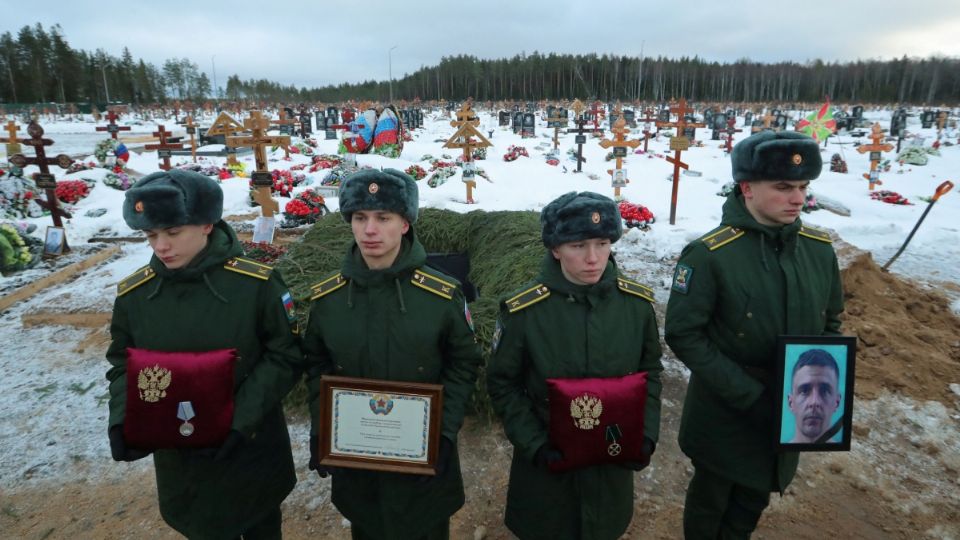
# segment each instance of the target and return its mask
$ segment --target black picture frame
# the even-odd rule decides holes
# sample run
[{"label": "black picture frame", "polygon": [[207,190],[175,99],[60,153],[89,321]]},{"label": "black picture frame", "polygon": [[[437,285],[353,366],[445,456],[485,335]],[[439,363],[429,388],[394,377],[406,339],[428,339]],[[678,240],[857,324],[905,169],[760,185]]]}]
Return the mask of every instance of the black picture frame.
[{"label": "black picture frame", "polygon": [[46,230],[43,250],[42,255],[45,258],[52,258],[57,257],[63,254],[65,243],[65,229],[62,227],[48,226]]},{"label": "black picture frame", "polygon": [[[779,336],[777,346],[778,353],[776,385],[774,395],[778,397],[775,412],[774,446],[777,451],[850,451],[853,412],[856,348],[856,338],[852,336]],[[805,389],[812,389],[812,398],[803,398]]]}]

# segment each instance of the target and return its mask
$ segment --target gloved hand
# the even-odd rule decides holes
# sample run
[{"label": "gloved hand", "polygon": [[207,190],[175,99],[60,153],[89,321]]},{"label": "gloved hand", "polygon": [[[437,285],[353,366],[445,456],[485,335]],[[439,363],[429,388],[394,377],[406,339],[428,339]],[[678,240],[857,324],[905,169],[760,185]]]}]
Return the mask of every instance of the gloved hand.
[{"label": "gloved hand", "polygon": [[246,442],[246,437],[237,430],[231,430],[222,444],[214,456],[214,461],[223,461],[229,458],[236,450],[239,447]]},{"label": "gloved hand", "polygon": [[334,467],[324,466],[319,464],[319,459],[317,454],[319,445],[318,436],[311,436],[309,444],[310,452],[310,459],[308,465],[308,469],[316,472],[320,478],[325,478],[334,473]]},{"label": "gloved hand", "polygon": [[449,467],[449,463],[454,450],[454,443],[445,437],[441,436],[439,444],[437,462],[435,468],[436,474],[432,476],[420,476],[419,481],[426,484],[432,483],[445,476]]},{"label": "gloved hand", "polygon": [[534,457],[534,464],[539,468],[543,470],[549,470],[548,465],[561,461],[564,457],[561,451],[549,443],[546,443],[537,450]]},{"label": "gloved hand", "polygon": [[770,391],[765,388],[760,396],[746,411],[746,416],[748,420],[756,429],[767,430],[771,429],[773,419],[774,401]]},{"label": "gloved hand", "polygon": [[653,440],[648,437],[644,437],[644,442],[641,451],[644,458],[639,461],[625,461],[620,463],[621,466],[634,471],[640,471],[646,468],[650,463],[653,453],[655,452],[656,444]]},{"label": "gloved hand", "polygon": [[124,440],[123,431],[123,424],[110,427],[108,431],[109,440],[112,457],[115,461],[122,462],[120,461],[130,462],[138,460],[148,456],[151,452],[127,448]]}]

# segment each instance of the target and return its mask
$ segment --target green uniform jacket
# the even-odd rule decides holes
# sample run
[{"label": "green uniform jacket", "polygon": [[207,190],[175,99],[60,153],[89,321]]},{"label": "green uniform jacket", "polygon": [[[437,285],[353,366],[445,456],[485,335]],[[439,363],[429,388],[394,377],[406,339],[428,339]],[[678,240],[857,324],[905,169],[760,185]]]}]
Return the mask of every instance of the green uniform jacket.
[{"label": "green uniform jacket", "polygon": [[[482,355],[466,313],[466,303],[455,279],[425,266],[427,253],[419,242],[409,233],[410,239],[404,238],[398,258],[388,270],[368,270],[354,242],[346,255],[341,274],[323,281],[315,287],[304,345],[308,363],[307,378],[314,436],[318,425],[319,411],[319,379],[322,374],[397,381],[442,384],[444,388],[441,434],[455,444],[474,388]],[[333,474],[332,500],[340,512],[365,534],[388,539],[418,538],[464,505],[464,491],[458,456],[454,450],[445,475],[425,483],[420,476],[341,468]]]},{"label": "green uniform jacket", "polygon": [[792,479],[799,461],[797,452],[777,454],[773,451],[773,423],[766,429],[757,429],[744,414],[756,402],[767,384],[774,399],[781,394],[773,387],[776,371],[776,342],[778,335],[810,335],[839,334],[843,297],[837,258],[826,232],[804,227],[799,219],[783,227],[763,226],[754,220],[735,191],[724,203],[721,227],[684,247],[678,262],[665,320],[665,340],[691,372],[679,432],[680,447],[697,465],[752,489],[782,492]]},{"label": "green uniform jacket", "polygon": [[[486,378],[494,408],[502,419],[506,435],[514,446],[506,513],[506,524],[520,539],[616,539],[625,531],[633,515],[633,471],[617,465],[602,465],[554,474],[534,465],[535,452],[548,441],[549,406],[546,378],[575,378],[620,376],[648,371],[648,392],[644,420],[644,435],[657,442],[660,422],[661,349],[650,289],[618,279],[617,267],[611,260],[597,285],[577,286],[564,279],[558,261],[548,252],[544,259],[538,283],[521,289],[526,292],[541,284],[549,290],[549,296],[530,294],[502,303],[493,352]],[[633,293],[618,288],[618,282],[632,289]],[[511,314],[510,309],[532,302]]]},{"label": "green uniform jacket", "polygon": [[218,462],[193,450],[159,450],[153,453],[161,515],[172,527],[190,538],[234,538],[281,503],[296,483],[288,432],[280,402],[301,375],[302,352],[281,298],[288,290],[279,274],[255,262],[242,259],[232,267],[260,277],[225,269],[225,263],[242,254],[242,247],[232,229],[221,220],[212,230],[207,248],[185,269],[170,271],[155,257],[135,275],[152,276],[138,285],[138,278],[124,280],[115,302],[111,327],[112,342],[105,356],[113,367],[106,373],[110,383],[110,426],[124,423],[126,400],[126,347],[132,347],[164,351],[203,351],[230,348],[238,349],[239,358],[235,365],[235,410],[231,428],[246,436],[246,441],[228,459]]}]

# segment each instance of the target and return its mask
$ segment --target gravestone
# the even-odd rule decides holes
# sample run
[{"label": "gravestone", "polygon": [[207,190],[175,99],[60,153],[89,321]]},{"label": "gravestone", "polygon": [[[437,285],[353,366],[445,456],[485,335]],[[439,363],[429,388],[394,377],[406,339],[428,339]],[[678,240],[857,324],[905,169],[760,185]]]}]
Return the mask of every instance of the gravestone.
[{"label": "gravestone", "polygon": [[522,130],[523,122],[523,117],[524,113],[520,111],[515,111],[512,116],[512,130],[514,134],[520,134]]},{"label": "gravestone", "polygon": [[511,121],[511,117],[510,112],[506,111],[500,111],[498,116],[499,126],[504,127],[509,126]]},{"label": "gravestone", "polygon": [[333,106],[329,106],[326,110],[326,115],[328,120],[328,124],[337,124],[339,121],[339,112],[337,108]]},{"label": "gravestone", "polygon": [[786,114],[781,112],[776,115],[774,126],[775,131],[781,131],[786,129],[787,127],[788,118]]},{"label": "gravestone", "polygon": [[863,120],[863,113],[864,107],[861,105],[857,105],[852,108],[852,121],[853,127],[861,127]]},{"label": "gravestone", "polygon": [[747,111],[744,116],[744,126],[752,126],[753,124],[753,119],[754,115],[752,111]]},{"label": "gravestone", "polygon": [[318,111],[315,113],[315,117],[316,127],[317,131],[322,131],[326,130],[327,123],[327,119],[322,111]]},{"label": "gravestone", "polygon": [[305,112],[302,112],[299,117],[301,134],[301,138],[306,138],[313,133],[312,122],[312,118],[310,114]]},{"label": "gravestone", "polygon": [[926,110],[921,115],[921,127],[924,129],[931,129],[937,116],[937,112],[930,110]]},{"label": "gravestone", "polygon": [[536,118],[533,112],[528,112],[523,114],[522,121],[522,125],[521,136],[524,138],[530,138],[535,137]]},{"label": "gravestone", "polygon": [[636,115],[635,111],[631,109],[623,110],[623,116],[626,123],[628,127],[633,128],[637,128]]},{"label": "gravestone", "polygon": [[889,130],[889,134],[894,137],[899,137],[906,127],[907,112],[903,109],[898,109],[891,118],[891,125]]},{"label": "gravestone", "polygon": [[547,127],[554,127],[554,123],[550,119],[554,117],[557,107],[551,104],[546,107],[546,114],[545,118],[547,121]]},{"label": "gravestone", "polygon": [[836,124],[836,132],[840,132],[841,130],[850,131],[853,127],[851,118],[846,112],[842,111],[836,111],[833,116],[834,120]]},{"label": "gravestone", "polygon": [[416,120],[416,124],[417,128],[421,128],[423,125],[423,112],[420,108],[415,110]]},{"label": "gravestone", "polygon": [[711,129],[718,129],[714,125],[713,119],[715,115],[715,113],[712,108],[708,108],[703,112],[704,118],[704,123]]}]

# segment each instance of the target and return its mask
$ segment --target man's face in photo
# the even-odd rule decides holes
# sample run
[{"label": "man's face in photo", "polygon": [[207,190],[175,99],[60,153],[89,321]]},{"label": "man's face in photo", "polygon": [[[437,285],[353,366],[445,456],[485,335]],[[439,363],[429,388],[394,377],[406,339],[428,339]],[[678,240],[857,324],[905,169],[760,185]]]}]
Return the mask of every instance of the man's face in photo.
[{"label": "man's face in photo", "polygon": [[838,382],[836,373],[832,367],[811,365],[802,367],[795,373],[791,392],[788,396],[788,404],[795,417],[797,433],[795,439],[801,439],[805,442],[813,442],[829,428],[831,419],[839,406],[841,397],[837,389]]}]

